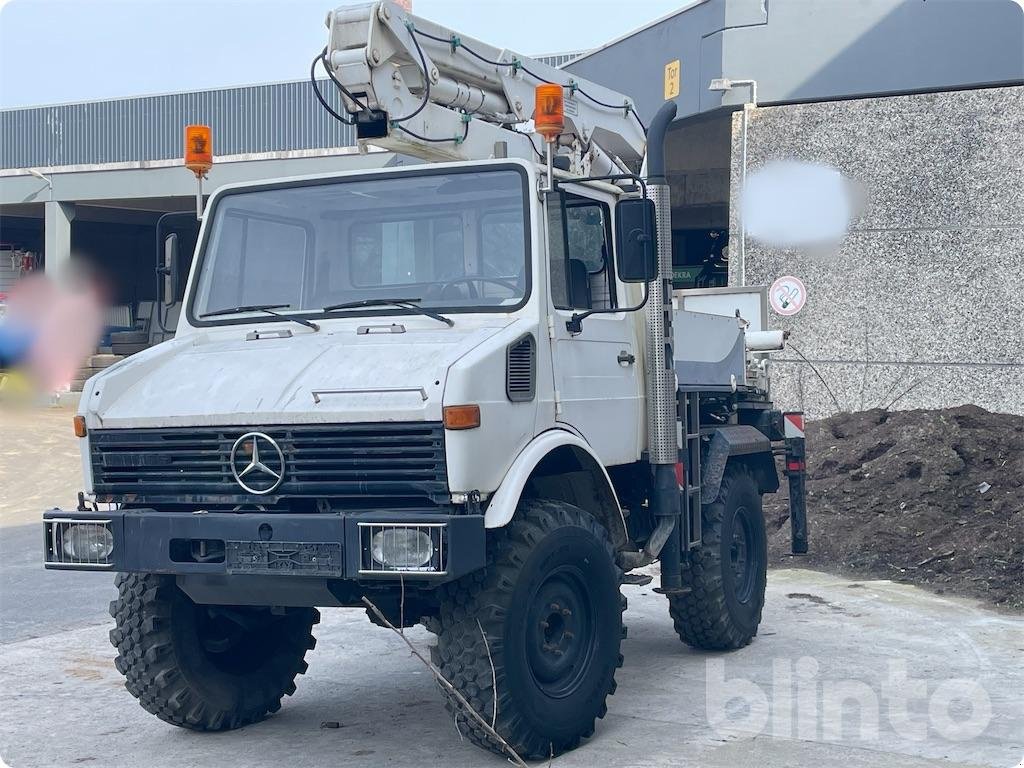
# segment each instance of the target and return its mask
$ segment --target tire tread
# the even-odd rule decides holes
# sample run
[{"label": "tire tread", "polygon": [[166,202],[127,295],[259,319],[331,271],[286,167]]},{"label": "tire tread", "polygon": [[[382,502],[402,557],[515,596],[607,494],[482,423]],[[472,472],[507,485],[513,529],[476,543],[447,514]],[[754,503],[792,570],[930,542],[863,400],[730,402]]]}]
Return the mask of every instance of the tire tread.
[{"label": "tire tread", "polygon": [[[508,527],[490,532],[488,567],[446,586],[441,608],[437,645],[431,648],[432,661],[441,673],[489,724],[494,716],[494,680],[497,680],[498,702],[495,730],[525,759],[546,759],[577,747],[581,739],[593,735],[594,720],[577,735],[558,743],[550,742],[534,731],[516,710],[506,682],[501,646],[506,605],[515,587],[518,574],[534,546],[548,534],[562,527],[575,526],[585,528],[601,541],[620,581],[622,576],[614,562],[614,552],[606,530],[587,512],[571,505],[549,500],[532,500],[523,504]],[[478,746],[507,758],[507,751],[475,719],[468,715],[455,697],[446,692],[446,707],[454,717],[460,733]],[[614,672],[601,701],[615,692]],[[596,718],[603,718],[608,708],[602,703],[596,713]],[[624,598],[618,604],[620,615],[625,606]],[[616,667],[621,667],[623,658],[619,652]],[[487,648],[494,662],[493,675]]]},{"label": "tire tread", "polygon": [[189,682],[180,665],[170,627],[172,601],[182,598],[172,577],[152,574],[121,574],[117,575],[118,598],[110,603],[109,611],[116,623],[109,635],[110,642],[118,650],[114,665],[125,678],[125,687],[146,711],[173,725],[197,731],[216,731],[236,728],[256,722],[279,709],[281,698],[294,692],[294,677],[305,672],[304,652],[315,644],[309,629],[319,621],[319,613],[311,608],[311,621],[302,627],[304,636],[294,635],[295,662],[287,674],[262,680],[257,696],[246,695],[243,702],[231,707],[219,707],[201,695]]},{"label": "tire tread", "polygon": [[736,486],[749,483],[756,491],[757,485],[750,471],[743,464],[730,464],[723,478],[718,499],[702,507],[702,545],[690,553],[690,557],[683,562],[683,586],[689,588],[689,593],[669,597],[669,608],[675,631],[683,642],[694,648],[702,650],[735,650],[750,644],[757,633],[756,625],[760,623],[764,600],[763,591],[760,597],[755,626],[752,632],[736,624],[729,613],[722,575],[721,540],[725,500]]}]

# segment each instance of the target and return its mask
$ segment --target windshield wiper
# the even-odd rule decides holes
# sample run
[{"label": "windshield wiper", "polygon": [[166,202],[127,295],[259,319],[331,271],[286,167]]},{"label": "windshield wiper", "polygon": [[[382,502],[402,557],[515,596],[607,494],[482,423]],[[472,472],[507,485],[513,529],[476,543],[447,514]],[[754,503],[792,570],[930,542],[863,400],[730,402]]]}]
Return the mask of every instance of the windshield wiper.
[{"label": "windshield wiper", "polygon": [[392,305],[406,309],[410,309],[423,315],[439,321],[450,327],[454,326],[454,321],[447,317],[418,305],[422,299],[418,298],[370,298],[360,300],[345,302],[328,306],[323,308],[324,312],[375,306]]},{"label": "windshield wiper", "polygon": [[269,304],[267,305],[246,305],[207,312],[199,316],[199,319],[235,314],[246,312],[262,312],[272,316],[291,321],[312,329],[314,331],[320,331],[320,325],[303,318],[286,315],[273,310],[290,308],[290,304]]}]

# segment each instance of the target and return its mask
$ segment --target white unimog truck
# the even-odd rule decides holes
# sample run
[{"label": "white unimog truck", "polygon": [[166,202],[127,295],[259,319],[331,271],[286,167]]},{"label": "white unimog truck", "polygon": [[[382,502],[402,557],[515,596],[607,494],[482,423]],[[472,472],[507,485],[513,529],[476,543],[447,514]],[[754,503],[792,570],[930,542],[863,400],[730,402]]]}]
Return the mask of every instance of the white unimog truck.
[{"label": "white unimog truck", "polygon": [[[337,9],[328,16],[329,44],[319,56],[346,108],[334,116],[355,125],[360,142],[431,161],[417,166],[274,180],[219,188],[208,201],[176,337],[111,367],[86,383],[77,420],[86,486],[77,510],[45,512],[46,567],[116,571],[119,597],[111,606],[117,667],[143,708],[172,724],[197,730],[236,729],[276,711],[304,670],[320,606],[375,606],[395,627],[422,623],[437,636],[436,668],[520,756],[541,759],[575,747],[606,711],[625,634],[620,584],[650,581],[637,569],[661,560],[661,590],[681,640],[699,649],[739,649],[756,635],[764,599],[767,545],[760,497],[780,487],[774,456],[786,454],[796,552],[806,548],[801,439],[785,433],[802,422],[773,410],[765,349],[779,345],[764,330],[757,290],[700,295],[701,313],[672,305],[669,190],[664,174],[663,143],[675,107],[667,104],[646,130],[627,97],[410,15],[390,1]],[[485,749],[506,750],[452,695],[450,703],[464,733]]]}]

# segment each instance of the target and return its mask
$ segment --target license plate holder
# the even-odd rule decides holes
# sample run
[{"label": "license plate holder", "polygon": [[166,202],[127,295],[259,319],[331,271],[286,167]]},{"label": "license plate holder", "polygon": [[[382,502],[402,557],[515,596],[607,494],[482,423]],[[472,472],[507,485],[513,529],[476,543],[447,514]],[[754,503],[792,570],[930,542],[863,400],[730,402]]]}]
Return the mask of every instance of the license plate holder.
[{"label": "license plate holder", "polygon": [[342,545],[336,542],[225,541],[225,570],[230,574],[288,575],[344,577],[344,562]]}]

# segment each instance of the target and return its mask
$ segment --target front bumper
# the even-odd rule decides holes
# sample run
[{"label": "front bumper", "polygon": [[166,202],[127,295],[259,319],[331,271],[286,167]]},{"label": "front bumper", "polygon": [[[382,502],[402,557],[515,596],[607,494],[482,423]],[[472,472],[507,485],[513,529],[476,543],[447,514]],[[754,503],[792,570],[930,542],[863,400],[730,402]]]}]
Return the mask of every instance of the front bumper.
[{"label": "front bumper", "polygon": [[[44,565],[50,569],[130,572],[219,577],[248,576],[300,577],[343,580],[412,580],[448,581],[483,567],[485,560],[485,536],[483,515],[450,515],[427,511],[305,514],[265,513],[160,512],[151,508],[109,512],[69,512],[56,509],[44,512]],[[409,528],[426,533],[432,540],[434,555],[424,567],[405,569],[385,569],[370,556],[371,536],[385,528]],[[62,544],[75,525],[106,527],[114,543],[109,555],[77,558],[67,555]]]}]

